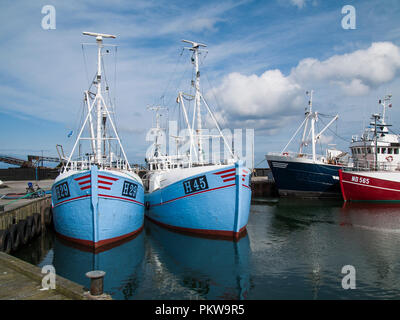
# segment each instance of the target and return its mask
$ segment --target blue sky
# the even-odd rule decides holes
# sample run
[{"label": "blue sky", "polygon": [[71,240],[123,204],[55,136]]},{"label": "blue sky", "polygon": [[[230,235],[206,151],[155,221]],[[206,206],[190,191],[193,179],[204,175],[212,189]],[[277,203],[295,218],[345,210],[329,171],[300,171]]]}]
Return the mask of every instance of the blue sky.
[{"label": "blue sky", "polygon": [[[180,56],[183,38],[206,43],[208,52],[201,66],[203,91],[226,128],[255,128],[255,162],[259,163],[267,152],[281,150],[301,122],[306,101],[305,90],[315,89],[314,102],[315,109],[324,114],[339,114],[339,122],[332,128],[340,136],[348,140],[355,134],[360,134],[371,113],[378,111],[377,100],[387,93],[393,93],[393,106],[389,115],[395,131],[399,132],[400,98],[397,94],[400,84],[398,77],[400,68],[400,3],[396,0],[335,0],[203,1],[107,1],[103,0],[71,1],[15,1],[3,0],[0,5],[1,28],[0,101],[0,153],[24,157],[28,154],[42,154],[56,156],[56,144],[62,144],[67,154],[72,147],[75,137],[67,138],[69,131],[75,130],[79,121],[82,95],[87,86],[87,77],[80,43],[92,41],[81,35],[82,30],[115,34],[119,37],[112,44],[118,44],[116,86],[116,115],[123,144],[131,161],[142,163],[149,143],[144,139],[152,121],[152,114],[145,109],[147,105],[161,103],[160,97],[165,93],[165,101],[172,109],[179,84],[190,83],[191,69],[188,52]],[[43,5],[53,5],[56,10],[56,30],[43,30],[41,26]],[[356,30],[344,30],[340,22],[344,16],[341,12],[344,5],[353,5],[356,10]],[[342,148],[348,148],[348,141],[334,139],[327,133],[325,140]],[[94,65],[89,62],[94,53],[89,49],[85,52],[90,79],[94,71]],[[113,65],[108,77],[114,81]],[[108,59],[113,64],[115,56],[111,55]]]}]

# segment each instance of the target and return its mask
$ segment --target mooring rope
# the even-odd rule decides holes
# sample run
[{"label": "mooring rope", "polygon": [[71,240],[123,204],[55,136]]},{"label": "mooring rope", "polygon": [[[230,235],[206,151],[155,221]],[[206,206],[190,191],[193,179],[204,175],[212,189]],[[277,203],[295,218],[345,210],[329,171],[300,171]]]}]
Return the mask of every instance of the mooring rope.
[{"label": "mooring rope", "polygon": [[[13,200],[8,203],[7,202],[4,206],[10,205],[10,204],[22,199],[23,199],[36,193],[42,192],[45,196],[45,190],[41,189],[40,189],[38,190],[37,190],[33,192],[26,194],[23,196]],[[2,198],[7,196],[8,195],[4,195]]]}]

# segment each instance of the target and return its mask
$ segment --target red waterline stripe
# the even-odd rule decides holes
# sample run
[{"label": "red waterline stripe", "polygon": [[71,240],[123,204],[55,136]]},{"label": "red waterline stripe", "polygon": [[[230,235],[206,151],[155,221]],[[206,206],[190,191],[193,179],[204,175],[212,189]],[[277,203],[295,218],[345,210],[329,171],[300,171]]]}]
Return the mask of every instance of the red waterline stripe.
[{"label": "red waterline stripe", "polygon": [[98,179],[98,183],[103,183],[104,184],[111,185],[114,183],[105,181],[99,180]]},{"label": "red waterline stripe", "polygon": [[80,185],[86,184],[91,182],[91,180],[86,180],[88,181],[84,181],[77,183]]},{"label": "red waterline stripe", "polygon": [[114,181],[116,181],[120,179],[111,177],[108,176],[98,175],[99,178],[108,179]]},{"label": "red waterline stripe", "polygon": [[195,234],[201,236],[216,237],[224,239],[231,239],[236,240],[240,238],[246,234],[246,226],[242,227],[238,232],[231,231],[217,230],[197,229],[191,228],[186,228],[182,227],[174,226],[157,221],[151,218],[146,215],[146,218],[158,225],[174,230],[185,233]]},{"label": "red waterline stripe", "polygon": [[228,185],[211,189],[207,190],[200,191],[192,194],[190,194],[173,199],[157,204],[156,204],[149,206],[152,207],[157,206],[169,203],[186,197],[193,196],[198,194],[212,191],[216,190],[233,186],[235,186],[235,184],[230,184],[232,185]]},{"label": "red waterline stripe", "polygon": [[144,224],[140,227],[140,228],[130,233],[120,236],[95,242],[90,240],[86,240],[69,237],[61,234],[57,232],[57,235],[66,240],[80,244],[86,246],[91,247],[96,249],[97,248],[105,246],[115,242],[120,241],[124,239],[132,236],[141,232],[143,228]]},{"label": "red waterline stripe", "polygon": [[67,202],[80,199],[82,198],[89,197],[92,195],[88,194],[90,195],[85,195],[69,199],[64,200],[54,205],[54,207],[55,207],[66,202]]},{"label": "red waterline stripe", "polygon": [[103,194],[99,194],[98,196],[103,197],[117,199],[124,200],[136,203],[137,204],[144,206],[144,204],[138,201],[131,199],[115,196],[107,195]]},{"label": "red waterline stripe", "polygon": [[81,190],[85,190],[91,188],[91,185],[87,185],[89,186],[82,187]]},{"label": "red waterline stripe", "polygon": [[226,173],[235,171],[235,168],[234,168],[232,169],[231,169],[215,173],[213,174],[218,175]]},{"label": "red waterline stripe", "polygon": [[233,181],[237,178],[233,178],[224,180],[222,181],[225,182]]},{"label": "red waterline stripe", "polygon": [[248,186],[244,184],[241,185],[251,190],[252,189]]},{"label": "red waterline stripe", "polygon": [[234,173],[236,172],[232,173],[221,176],[221,178],[224,178],[222,179],[229,177],[235,176],[236,173]]},{"label": "red waterline stripe", "polygon": [[99,189],[111,190],[111,188],[103,186],[98,186]]},{"label": "red waterline stripe", "polygon": [[243,172],[247,174],[249,172],[243,169]]},{"label": "red waterline stripe", "polygon": [[90,173],[89,175],[82,176],[78,178],[76,178],[73,180],[77,181],[88,178],[90,177]]}]

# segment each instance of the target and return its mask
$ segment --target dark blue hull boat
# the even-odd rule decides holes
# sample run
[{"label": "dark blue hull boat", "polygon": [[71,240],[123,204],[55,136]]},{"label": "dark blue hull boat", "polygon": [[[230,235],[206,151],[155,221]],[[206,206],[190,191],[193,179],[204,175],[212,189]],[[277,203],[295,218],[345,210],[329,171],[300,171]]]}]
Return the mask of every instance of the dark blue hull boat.
[{"label": "dark blue hull boat", "polygon": [[295,158],[280,156],[267,156],[268,164],[272,171],[275,182],[281,196],[309,198],[342,198],[341,194],[338,170],[343,166],[329,164],[300,161]]}]

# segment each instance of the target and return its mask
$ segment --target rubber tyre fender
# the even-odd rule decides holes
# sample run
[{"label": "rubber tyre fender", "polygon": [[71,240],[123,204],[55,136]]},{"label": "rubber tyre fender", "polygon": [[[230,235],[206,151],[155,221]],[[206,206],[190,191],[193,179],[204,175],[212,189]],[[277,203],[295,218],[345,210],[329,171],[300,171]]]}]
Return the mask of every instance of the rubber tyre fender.
[{"label": "rubber tyre fender", "polygon": [[50,226],[52,221],[52,211],[50,207],[48,207],[44,209],[44,222],[46,226]]},{"label": "rubber tyre fender", "polygon": [[0,230],[0,251],[4,252],[8,254],[11,252],[12,244],[12,243],[9,231],[7,230]]},{"label": "rubber tyre fender", "polygon": [[28,218],[27,216],[27,221],[29,237],[30,240],[34,238],[36,234],[36,228],[34,218],[33,216],[29,216]]},{"label": "rubber tyre fender", "polygon": [[34,213],[33,216],[35,224],[35,235],[40,235],[41,231],[42,231],[41,216],[39,213]]},{"label": "rubber tyre fender", "polygon": [[14,224],[9,227],[10,236],[12,240],[12,242],[11,251],[13,252],[17,251],[20,246],[21,241],[20,240],[20,234],[18,230],[17,224]]},{"label": "rubber tyre fender", "polygon": [[24,219],[22,220],[20,220],[17,225],[18,231],[20,235],[20,241],[22,245],[25,245],[29,242],[30,238],[30,233],[28,229],[28,225],[26,220]]}]

